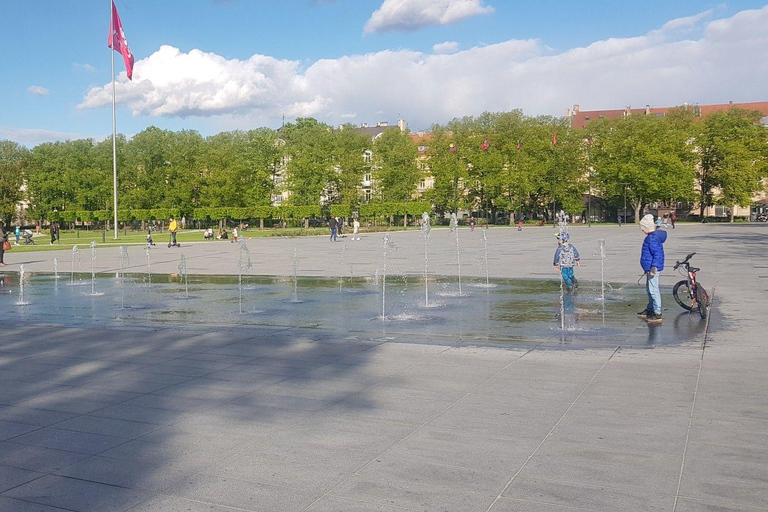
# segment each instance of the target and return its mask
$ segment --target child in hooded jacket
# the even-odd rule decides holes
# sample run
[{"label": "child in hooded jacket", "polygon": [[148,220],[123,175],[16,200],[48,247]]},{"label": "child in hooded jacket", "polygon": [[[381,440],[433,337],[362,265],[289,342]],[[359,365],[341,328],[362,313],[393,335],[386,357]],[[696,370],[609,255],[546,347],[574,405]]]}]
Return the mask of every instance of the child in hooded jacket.
[{"label": "child in hooded jacket", "polygon": [[570,238],[568,232],[556,233],[559,242],[555,253],[553,263],[555,270],[559,270],[564,284],[569,291],[575,287],[578,283],[574,274],[573,266],[580,266],[580,256],[578,250],[569,241]]}]

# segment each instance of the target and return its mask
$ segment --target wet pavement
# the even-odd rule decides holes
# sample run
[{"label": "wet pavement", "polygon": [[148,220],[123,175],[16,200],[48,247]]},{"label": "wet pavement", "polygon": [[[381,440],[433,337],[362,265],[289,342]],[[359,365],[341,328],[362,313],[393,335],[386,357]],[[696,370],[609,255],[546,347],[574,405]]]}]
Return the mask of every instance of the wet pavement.
[{"label": "wet pavement", "polygon": [[[695,250],[701,280],[715,298],[710,324],[679,309],[668,293],[677,278],[669,268],[662,275],[666,321],[653,329],[632,315],[643,306],[637,261],[642,236],[631,226],[574,227],[571,238],[583,256],[579,293],[563,304],[565,331],[560,331],[559,288],[550,262],[555,246],[551,228],[490,229],[488,267],[478,230],[459,233],[467,242],[462,271],[470,296],[455,297],[456,252],[447,232],[433,231],[430,259],[435,309],[419,308],[424,247],[416,231],[392,235],[398,250],[387,258],[392,287],[383,319],[376,277],[382,270],[381,238],[333,244],[324,239],[253,240],[254,269],[244,282],[245,314],[241,315],[236,276],[214,284],[193,278],[201,272],[236,275],[239,252],[234,244],[199,244],[184,248],[190,274],[189,296],[215,296],[192,314],[178,313],[190,304],[177,276],[144,283],[141,247],[134,248],[128,289],[115,285],[120,253],[115,247],[98,253],[97,296],[88,296],[89,284],[70,286],[42,274],[32,275],[24,297],[45,307],[27,316],[14,283],[19,262],[33,272],[51,272],[54,257],[67,268],[66,252],[8,254],[1,300],[5,319],[0,337],[0,510],[90,510],[94,511],[375,510],[758,510],[767,508],[768,362],[763,333],[768,272],[763,250],[766,226],[677,225],[666,245],[668,262]],[[178,274],[179,255],[164,247],[152,253],[155,273]],[[606,239],[607,323],[601,321],[599,239]],[[305,282],[292,303],[292,245],[302,248],[297,274],[325,279]],[[496,288],[482,289],[486,272]],[[173,311],[169,318],[154,318],[157,311]],[[93,301],[91,310],[78,301]]]}]

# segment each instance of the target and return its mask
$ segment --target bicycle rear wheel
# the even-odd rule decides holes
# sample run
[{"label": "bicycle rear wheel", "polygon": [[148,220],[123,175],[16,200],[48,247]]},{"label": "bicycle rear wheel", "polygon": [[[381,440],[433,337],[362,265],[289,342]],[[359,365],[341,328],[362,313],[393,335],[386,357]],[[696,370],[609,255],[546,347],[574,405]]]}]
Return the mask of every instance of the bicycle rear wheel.
[{"label": "bicycle rear wheel", "polygon": [[696,289],[696,297],[698,305],[698,310],[700,315],[702,319],[706,319],[708,314],[708,310],[709,302],[708,295],[703,286],[697,284]]},{"label": "bicycle rear wheel", "polygon": [[682,280],[675,284],[673,291],[673,295],[676,302],[682,307],[688,311],[692,311],[697,305],[696,297],[693,295],[689,286],[687,280]]}]

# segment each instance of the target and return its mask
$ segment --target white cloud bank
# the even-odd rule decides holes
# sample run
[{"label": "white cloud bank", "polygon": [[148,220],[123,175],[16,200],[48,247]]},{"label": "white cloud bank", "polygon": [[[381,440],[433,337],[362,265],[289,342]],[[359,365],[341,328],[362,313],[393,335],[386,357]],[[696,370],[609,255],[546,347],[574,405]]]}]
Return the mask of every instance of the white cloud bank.
[{"label": "white cloud bank", "polygon": [[28,147],[33,147],[44,142],[50,142],[72,140],[82,139],[88,137],[80,133],[74,133],[60,132],[42,129],[36,129],[18,128],[0,125],[0,140],[11,140]]},{"label": "white cloud bank", "polygon": [[415,30],[427,26],[455,23],[480,14],[488,14],[495,11],[491,6],[483,6],[482,0],[385,0],[380,8],[374,12],[365,25],[364,32],[369,33],[397,30]]},{"label": "white cloud bank", "polygon": [[[563,115],[565,109],[578,102],[584,110],[632,106],[674,106],[684,102],[715,103],[768,100],[764,83],[768,82],[768,60],[755,58],[768,46],[768,6],[759,10],[743,11],[730,18],[706,22],[702,15],[672,21],[646,35],[630,38],[605,40],[555,55],[538,40],[512,40],[444,55],[405,50],[389,51],[319,60],[303,70],[300,63],[257,54],[244,61],[195,50],[185,53],[167,45],[135,64],[133,83],[126,80],[124,72],[117,84],[117,102],[130,108],[135,116],[208,117],[223,129],[278,125],[281,117],[312,116],[331,124],[343,123],[353,111],[361,121],[394,120],[399,112],[413,128],[422,128],[460,116],[521,108],[527,115]],[[79,108],[99,108],[111,105],[111,83],[89,90]]]},{"label": "white cloud bank", "polygon": [[459,44],[454,41],[448,41],[436,44],[432,46],[433,53],[438,54],[449,54],[456,53],[459,48]]},{"label": "white cloud bank", "polygon": [[34,85],[27,88],[27,91],[31,94],[39,96],[46,96],[48,95],[50,91],[46,88],[41,86]]}]

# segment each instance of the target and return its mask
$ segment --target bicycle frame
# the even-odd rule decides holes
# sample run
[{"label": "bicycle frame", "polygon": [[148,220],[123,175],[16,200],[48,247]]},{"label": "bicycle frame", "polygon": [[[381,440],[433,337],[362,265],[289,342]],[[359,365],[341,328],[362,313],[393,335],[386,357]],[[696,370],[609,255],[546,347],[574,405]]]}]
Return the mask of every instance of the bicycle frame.
[{"label": "bicycle frame", "polygon": [[689,312],[697,309],[702,319],[706,318],[708,314],[709,298],[706,291],[697,281],[697,273],[700,269],[691,266],[689,260],[697,253],[690,253],[682,262],[677,261],[674,266],[675,271],[681,267],[685,268],[687,275],[686,280],[680,281],[673,287],[673,295],[677,303]]}]

